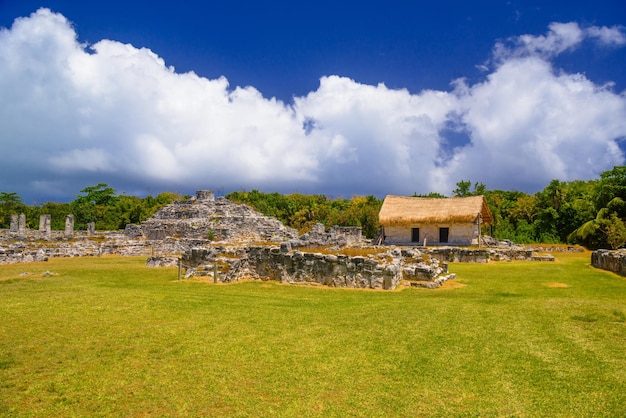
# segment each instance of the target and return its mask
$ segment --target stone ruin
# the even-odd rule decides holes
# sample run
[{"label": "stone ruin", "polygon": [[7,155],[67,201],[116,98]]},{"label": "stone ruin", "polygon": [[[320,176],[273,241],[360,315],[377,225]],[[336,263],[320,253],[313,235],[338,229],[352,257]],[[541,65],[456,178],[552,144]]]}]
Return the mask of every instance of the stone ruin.
[{"label": "stone ruin", "polygon": [[293,247],[322,246],[332,245],[342,247],[361,243],[363,238],[361,228],[357,227],[347,227],[333,226],[326,231],[324,224],[320,223],[313,225],[311,230],[300,237],[289,241],[289,245]]},{"label": "stone ruin", "polygon": [[221,246],[194,248],[185,252],[180,260],[180,267],[186,270],[185,277],[198,276],[208,276],[216,282],[234,282],[245,279],[270,280],[292,284],[324,285],[334,287],[394,290],[401,283],[409,286],[434,288],[457,276],[448,272],[448,264],[428,256],[417,249],[390,249],[372,246],[363,248],[369,254],[352,256],[341,252],[327,253],[293,250],[288,242],[277,246],[245,246],[241,247]]},{"label": "stone ruin", "polygon": [[[150,256],[147,266],[166,266],[179,265],[185,269],[187,278],[194,275],[213,275],[215,281],[232,282],[246,278],[294,283],[322,284],[333,286],[381,289],[395,289],[401,282],[412,286],[437,287],[455,275],[448,273],[447,266],[449,261],[476,262],[488,262],[492,260],[554,260],[553,256],[536,256],[532,249],[522,247],[494,248],[423,247],[403,248],[372,246],[364,239],[360,228],[336,226],[326,229],[323,224],[315,224],[310,231],[299,237],[296,230],[286,227],[277,219],[265,216],[246,205],[232,202],[222,197],[216,199],[212,190],[199,190],[193,198],[175,202],[162,208],[140,225],[130,224],[122,231],[95,232],[95,224],[91,223],[86,231],[74,231],[74,216],[66,216],[64,231],[50,231],[50,215],[41,215],[38,232],[27,230],[24,215],[13,215],[8,236],[0,232],[0,264],[46,260],[50,257],[97,256],[108,254]],[[354,247],[363,249],[364,255],[349,255],[341,250]]]},{"label": "stone ruin", "polygon": [[[347,246],[363,245],[362,228],[333,226],[327,230],[323,224],[315,224],[310,231],[299,237],[296,230],[286,227],[276,219],[262,215],[246,205],[234,203],[224,198],[215,199],[212,191],[198,191],[195,198],[175,202],[161,209],[152,217],[140,225],[127,226],[125,233],[132,238],[142,237],[151,241],[177,238],[207,240],[202,245],[187,248],[179,261],[176,257],[158,255],[149,259],[147,264],[153,266],[175,265],[180,262],[186,271],[185,278],[197,275],[213,275],[215,281],[231,282],[243,279],[277,280],[286,283],[298,283],[321,284],[340,287],[351,287],[381,289],[395,289],[404,277],[419,283],[431,282],[437,285],[454,275],[448,275],[441,279],[443,273],[447,273],[447,265],[434,258],[428,257],[428,264],[423,259],[417,267],[404,262],[400,252],[395,256],[385,254],[388,248],[377,248],[383,255],[368,257],[343,255],[335,252]],[[317,253],[314,248],[330,248],[330,254]]]},{"label": "stone ruin", "polygon": [[130,224],[122,231],[95,231],[95,223],[90,223],[86,231],[75,231],[73,214],[65,218],[65,231],[52,231],[50,215],[40,215],[39,231],[26,228],[26,219],[24,215],[12,215],[9,231],[0,231],[0,264],[42,261],[55,257],[98,256],[107,254],[159,256],[173,259],[191,248],[219,243],[254,243],[266,245],[288,241],[295,247],[322,246],[341,246],[361,241],[361,228],[333,227],[326,232],[322,224],[315,225],[312,231],[300,237],[295,229],[286,227],[277,219],[265,216],[246,205],[234,203],[224,198],[215,199],[213,191],[199,190],[194,198],[173,203],[164,207],[140,225]]},{"label": "stone ruin", "polygon": [[[38,230],[30,230],[26,225],[26,218],[24,214],[14,215],[11,215],[9,234],[11,237],[24,238],[50,239],[54,236],[58,237],[60,232],[51,230],[51,214],[44,214],[40,215]],[[71,238],[75,236],[74,221],[74,214],[68,214],[65,219],[65,228],[62,233],[64,237]],[[88,223],[87,235],[95,235],[95,222]]]},{"label": "stone ruin", "polygon": [[626,276],[626,249],[613,250],[601,249],[592,252],[591,259],[591,264],[593,267],[613,272],[622,276]]},{"label": "stone ruin", "polygon": [[179,238],[205,239],[211,241],[277,242],[299,238],[296,230],[286,227],[277,219],[265,216],[246,205],[234,203],[222,197],[215,199],[213,191],[201,190],[196,193],[196,197],[186,200],[174,202],[162,208],[149,219],[138,226],[127,226],[127,235],[134,238],[143,237],[149,240],[162,240],[168,237]]}]

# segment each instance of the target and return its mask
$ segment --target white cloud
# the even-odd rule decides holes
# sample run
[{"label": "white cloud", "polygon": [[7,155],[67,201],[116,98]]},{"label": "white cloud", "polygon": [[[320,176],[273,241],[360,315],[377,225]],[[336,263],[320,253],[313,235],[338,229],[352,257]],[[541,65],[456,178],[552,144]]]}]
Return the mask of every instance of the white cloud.
[{"label": "white cloud", "polygon": [[535,187],[546,184],[551,179],[581,179],[594,177],[598,171],[624,163],[624,156],[613,140],[623,136],[626,131],[626,102],[623,96],[599,88],[580,74],[555,74],[548,63],[536,57],[513,59],[502,65],[483,83],[472,86],[462,99],[464,111],[463,119],[471,133],[473,146],[464,148],[459,154],[460,160],[449,168],[459,178],[473,177],[476,167],[480,167],[491,186],[505,187],[509,181],[524,187]]},{"label": "white cloud", "polygon": [[[459,180],[483,181],[488,187],[538,189],[553,179],[591,178],[625,160],[615,140],[626,137],[626,98],[577,74],[560,73],[552,68],[548,58],[578,45],[590,37],[604,44],[621,45],[625,40],[620,28],[593,27],[582,29],[575,23],[551,24],[547,36],[526,35],[496,47],[497,68],[481,83],[470,85],[458,79],[452,92],[427,90],[416,94],[387,88],[384,84],[366,85],[341,76],[321,77],[319,88],[289,104],[266,98],[254,87],[231,87],[225,77],[210,80],[191,73],[178,74],[151,50],[104,39],[88,49],[79,43],[72,25],[62,16],[43,8],[27,18],[18,19],[11,28],[0,31],[0,144],[0,176],[20,178],[24,187],[20,194],[52,192],[69,197],[87,185],[106,182],[121,191],[145,188],[191,192],[196,188],[260,189],[343,194],[426,193],[433,190],[448,194]],[[448,137],[450,133],[468,136],[464,141]]]},{"label": "white cloud", "polygon": [[347,78],[332,76],[321,78],[319,89],[305,97],[295,99],[295,108],[297,113],[316,121],[316,127],[309,134],[325,151],[326,158],[320,159],[321,169],[330,185],[357,192],[367,192],[368,188],[379,193],[411,193],[419,189],[431,187],[431,174],[436,164],[441,140],[437,132],[446,120],[446,115],[454,109],[455,98],[448,93],[427,91],[419,95],[411,95],[407,90],[391,90],[381,84],[377,86],[364,85]]},{"label": "white cloud", "polygon": [[600,27],[593,26],[586,29],[586,34],[590,37],[598,39],[602,43],[608,45],[617,46],[621,46],[626,44],[626,36],[624,33],[624,27],[620,26],[614,27],[608,27],[604,26]]},{"label": "white cloud", "polygon": [[494,59],[498,62],[505,61],[513,57],[538,56],[548,59],[569,50],[577,48],[586,39],[594,40],[604,45],[620,46],[626,44],[626,36],[622,26],[605,27],[594,26],[582,28],[575,22],[562,23],[554,22],[549,25],[547,35],[534,35],[526,34],[510,38],[503,42],[498,42],[494,48]]}]

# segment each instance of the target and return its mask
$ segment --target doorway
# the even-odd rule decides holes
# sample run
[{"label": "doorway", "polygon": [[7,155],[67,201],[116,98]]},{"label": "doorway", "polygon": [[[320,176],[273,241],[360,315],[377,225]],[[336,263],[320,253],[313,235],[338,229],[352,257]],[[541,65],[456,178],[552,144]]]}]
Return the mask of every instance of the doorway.
[{"label": "doorway", "polygon": [[418,228],[412,228],[411,231],[411,242],[416,243],[418,243],[420,240],[420,229]]},{"label": "doorway", "polygon": [[449,228],[447,227],[443,227],[439,229],[439,242],[442,243],[448,243],[449,233]]}]

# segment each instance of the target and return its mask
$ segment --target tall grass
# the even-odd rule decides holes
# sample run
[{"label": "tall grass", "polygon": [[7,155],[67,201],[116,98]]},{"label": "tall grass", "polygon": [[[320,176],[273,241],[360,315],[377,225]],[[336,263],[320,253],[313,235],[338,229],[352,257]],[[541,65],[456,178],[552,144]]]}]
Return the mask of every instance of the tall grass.
[{"label": "tall grass", "polygon": [[[449,265],[460,277],[437,290],[409,289],[393,292],[337,289],[283,285],[267,282],[251,282],[226,285],[200,281],[177,281],[176,268],[144,268],[144,259],[118,257],[54,259],[46,263],[0,266],[0,416],[200,415],[225,416],[626,416],[626,279],[588,266],[589,254],[559,255],[555,263],[523,262]],[[46,269],[55,275],[44,276]]]}]

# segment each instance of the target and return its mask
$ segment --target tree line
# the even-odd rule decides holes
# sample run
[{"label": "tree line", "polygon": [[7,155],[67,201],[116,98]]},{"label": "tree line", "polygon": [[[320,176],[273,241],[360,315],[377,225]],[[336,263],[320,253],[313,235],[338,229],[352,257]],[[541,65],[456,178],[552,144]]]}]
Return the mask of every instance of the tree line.
[{"label": "tree line", "polygon": [[74,214],[74,225],[76,230],[86,230],[88,223],[95,222],[96,230],[115,230],[124,229],[126,224],[133,223],[140,223],[147,219],[162,207],[172,202],[184,198],[178,194],[170,192],[161,193],[155,197],[149,196],[142,198],[120,194],[106,184],[102,183],[82,189],[75,199],[67,203],[48,202],[41,205],[26,205],[21,197],[13,192],[0,192],[0,228],[9,228],[11,215],[18,214],[24,214],[26,219],[26,227],[33,229],[38,228],[40,215],[45,214],[51,214],[51,230],[63,230],[65,226],[65,217],[69,214]]},{"label": "tree line", "polygon": [[[555,243],[581,244],[589,248],[618,248],[626,244],[626,166],[617,166],[610,170],[602,173],[600,178],[587,181],[551,181],[542,191],[532,194],[517,191],[489,190],[484,184],[461,180],[451,194],[458,197],[484,195],[495,220],[484,232],[498,239],[509,239],[517,243]],[[37,227],[40,214],[52,214],[52,229],[63,230],[65,215],[74,213],[76,229],[86,229],[88,222],[95,222],[97,230],[112,230],[123,229],[127,223],[141,223],[166,204],[189,197],[170,192],[142,198],[118,194],[105,183],[84,188],[70,203],[47,203],[37,206],[26,205],[16,193],[0,192],[0,228],[9,228],[11,214],[25,213],[29,228]],[[308,231],[314,223],[322,223],[328,227],[335,225],[361,227],[366,238],[375,238],[379,231],[378,214],[383,201],[375,196],[360,196],[333,198],[321,195],[267,193],[252,190],[229,192],[225,197],[235,202],[247,204],[265,215],[272,216],[302,233]],[[441,198],[446,197],[437,193],[422,194],[413,196]]]}]

